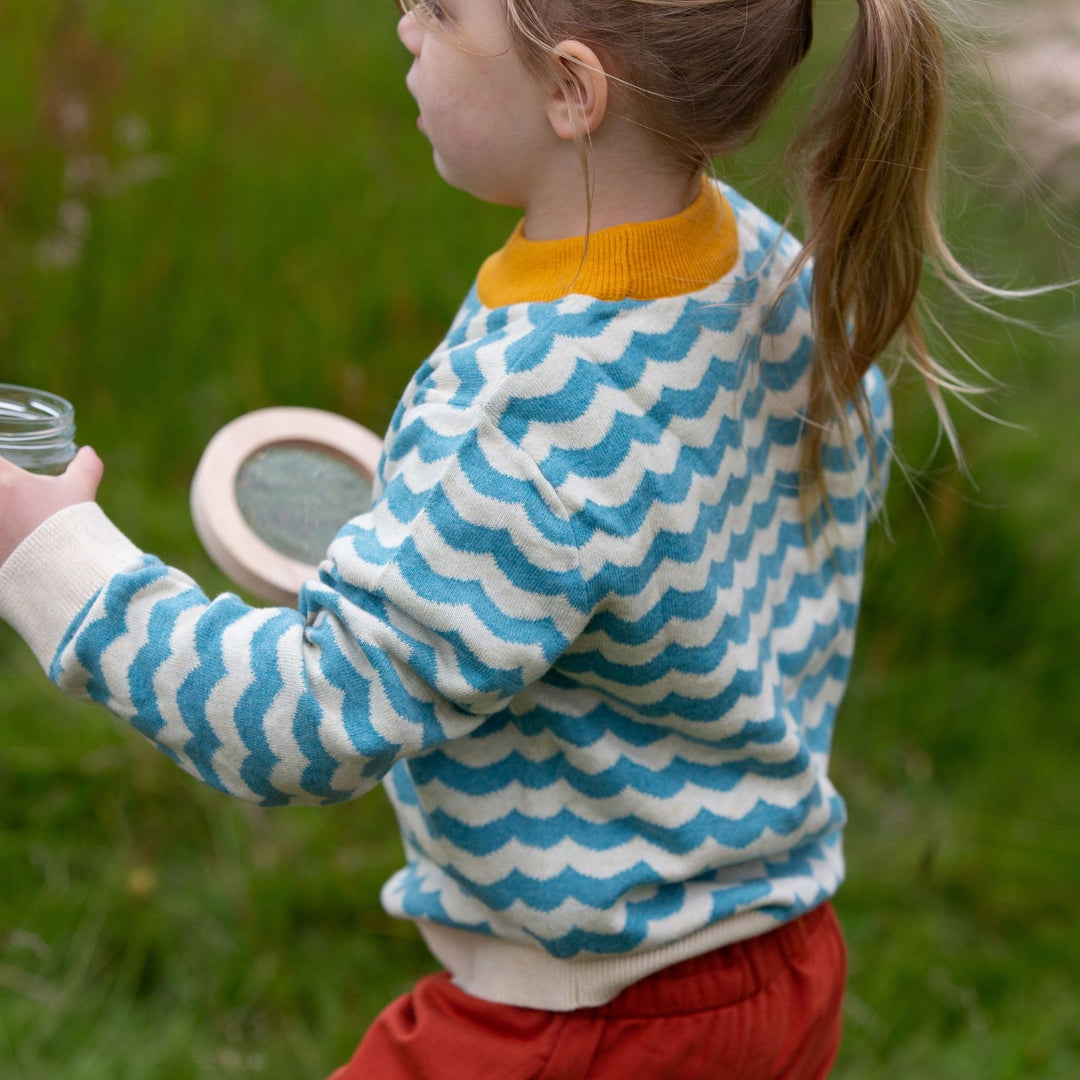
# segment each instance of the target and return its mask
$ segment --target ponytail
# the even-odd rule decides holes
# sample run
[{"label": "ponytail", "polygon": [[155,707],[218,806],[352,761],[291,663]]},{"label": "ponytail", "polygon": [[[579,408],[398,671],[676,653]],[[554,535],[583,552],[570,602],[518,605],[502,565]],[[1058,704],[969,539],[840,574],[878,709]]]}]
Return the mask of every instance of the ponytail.
[{"label": "ponytail", "polygon": [[812,374],[810,408],[803,448],[808,491],[824,492],[822,456],[823,424],[834,417],[844,422],[846,404],[853,402],[865,435],[869,435],[868,405],[861,391],[861,377],[895,337],[927,381],[932,398],[952,438],[939,387],[942,380],[927,352],[914,309],[925,257],[940,255],[951,264],[937,225],[934,203],[934,165],[945,116],[946,78],[943,45],[926,0],[859,0],[860,17],[841,67],[796,146],[809,156],[805,187],[808,233],[800,267],[813,260],[811,300],[817,355]]}]

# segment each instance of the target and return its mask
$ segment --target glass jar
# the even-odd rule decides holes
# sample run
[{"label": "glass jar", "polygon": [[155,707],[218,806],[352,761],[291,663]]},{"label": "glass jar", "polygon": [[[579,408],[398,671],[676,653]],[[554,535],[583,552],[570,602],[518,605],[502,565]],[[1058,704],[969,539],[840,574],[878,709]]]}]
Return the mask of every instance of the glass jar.
[{"label": "glass jar", "polygon": [[74,407],[66,400],[52,393],[27,387],[0,383],[0,456],[29,471],[53,475],[62,473],[76,452]]}]

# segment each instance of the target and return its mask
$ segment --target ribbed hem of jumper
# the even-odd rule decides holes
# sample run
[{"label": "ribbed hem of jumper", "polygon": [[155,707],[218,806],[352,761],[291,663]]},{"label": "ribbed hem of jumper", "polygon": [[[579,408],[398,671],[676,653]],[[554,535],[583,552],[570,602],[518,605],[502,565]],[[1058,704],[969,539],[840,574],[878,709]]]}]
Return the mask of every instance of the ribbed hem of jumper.
[{"label": "ribbed hem of jumper", "polygon": [[48,672],[64,634],[89,601],[115,573],[137,562],[142,552],[115,527],[96,503],[88,502],[66,508],[54,514],[25,539],[0,568],[0,614],[28,644],[41,666]]},{"label": "ribbed hem of jumper", "polygon": [[644,952],[578,959],[559,959],[533,946],[423,921],[417,925],[431,953],[451,973],[454,983],[473,996],[508,1005],[556,1011],[567,1011],[606,1004],[627,987],[656,972],[718,948],[774,930],[780,925],[774,917],[759,911],[749,911],[721,921],[676,942]]},{"label": "ribbed hem of jumper", "polygon": [[478,296],[485,307],[494,308],[516,303],[552,301],[573,293],[610,301],[629,299],[649,300],[699,291],[721,278],[735,265],[739,253],[737,228],[733,211],[714,183],[703,179],[698,196],[687,209],[671,217],[654,221],[630,223],[590,233],[583,262],[584,237],[539,242],[526,239],[520,222],[505,246],[482,263],[477,282]]}]

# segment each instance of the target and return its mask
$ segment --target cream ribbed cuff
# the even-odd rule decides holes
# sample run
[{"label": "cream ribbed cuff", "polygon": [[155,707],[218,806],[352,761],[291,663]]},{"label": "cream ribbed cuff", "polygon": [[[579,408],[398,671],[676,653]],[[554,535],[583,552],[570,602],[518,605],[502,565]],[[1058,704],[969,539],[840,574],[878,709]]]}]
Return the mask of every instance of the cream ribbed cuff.
[{"label": "cream ribbed cuff", "polygon": [[26,642],[43,668],[48,672],[64,634],[87,603],[115,573],[137,562],[142,552],[115,527],[96,503],[88,502],[63,509],[50,517],[23,541],[0,568],[0,617],[11,625]]}]

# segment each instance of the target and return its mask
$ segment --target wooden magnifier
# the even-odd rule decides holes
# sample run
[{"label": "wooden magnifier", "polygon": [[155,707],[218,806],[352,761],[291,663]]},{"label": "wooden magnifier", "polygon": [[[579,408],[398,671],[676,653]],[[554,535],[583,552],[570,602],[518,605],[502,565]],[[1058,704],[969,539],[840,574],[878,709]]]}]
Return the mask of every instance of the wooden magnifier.
[{"label": "wooden magnifier", "polygon": [[303,582],[317,576],[317,568],[334,536],[346,522],[370,509],[373,483],[381,451],[381,440],[370,430],[341,415],[311,408],[275,407],[244,414],[221,428],[208,444],[196,469],[191,488],[191,511],[196,530],[211,560],[232,580],[265,602],[292,605]]}]

